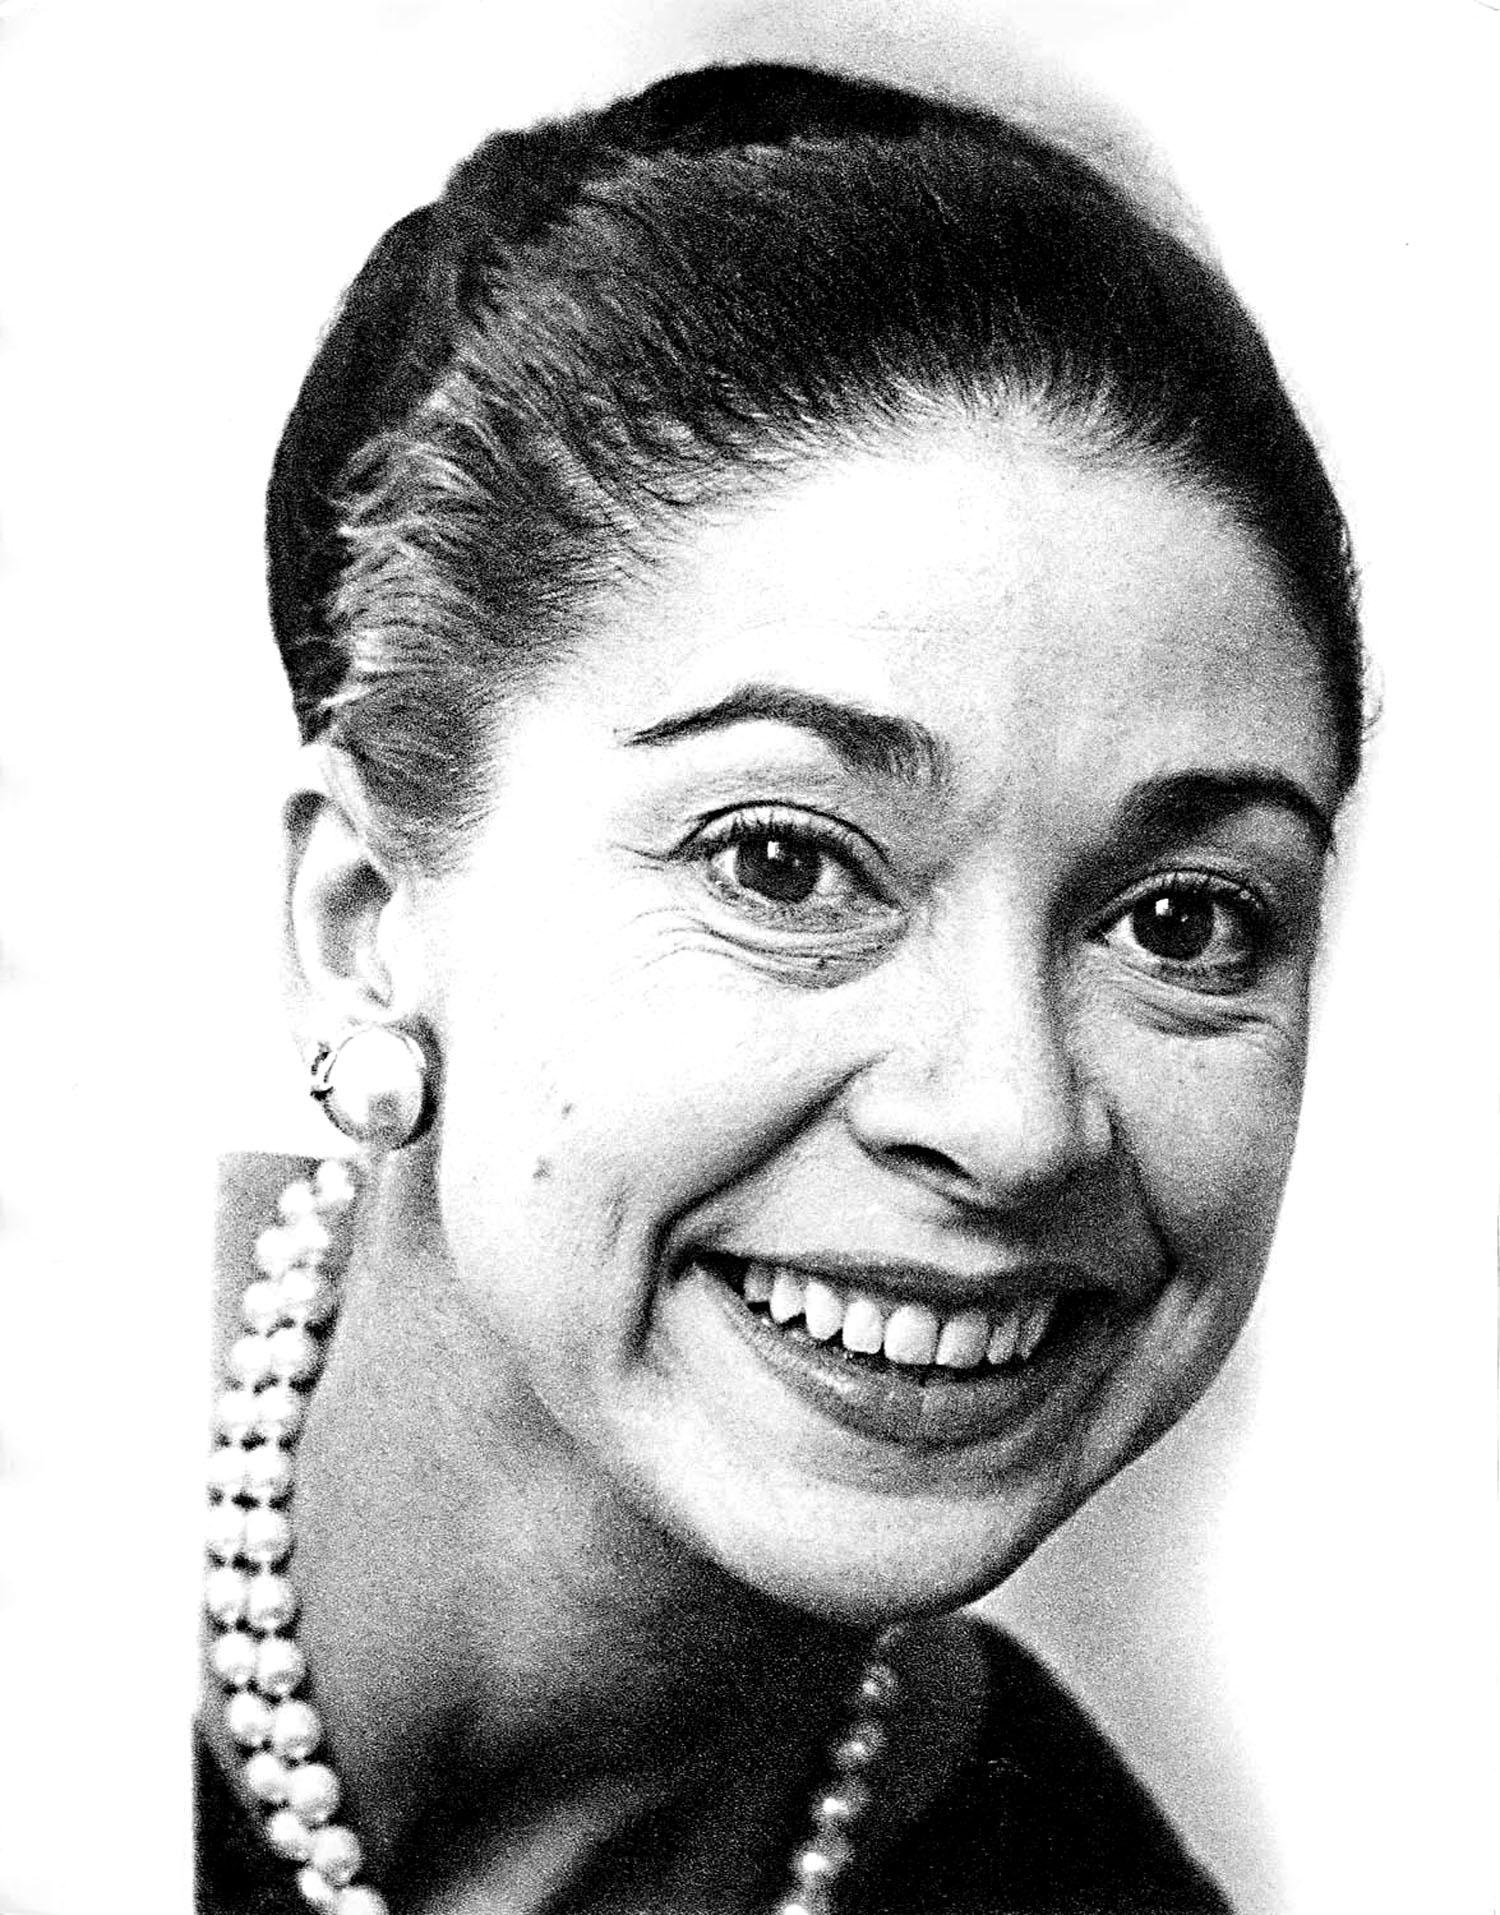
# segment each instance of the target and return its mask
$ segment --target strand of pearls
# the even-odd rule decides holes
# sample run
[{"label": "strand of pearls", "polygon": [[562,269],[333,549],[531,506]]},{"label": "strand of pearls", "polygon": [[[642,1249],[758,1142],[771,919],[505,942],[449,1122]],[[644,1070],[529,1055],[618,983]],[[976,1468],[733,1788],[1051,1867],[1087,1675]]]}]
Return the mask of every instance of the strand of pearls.
[{"label": "strand of pearls", "polygon": [[893,1626],[880,1634],[858,1680],[844,1727],[828,1751],[828,1776],[812,1800],[806,1841],[791,1857],[789,1891],[773,1915],[835,1915],[838,1884],[854,1861],[856,1830],[875,1800],[874,1776],[888,1749],[892,1717],[901,1699],[901,1681],[888,1659],[903,1631]]},{"label": "strand of pearls", "polygon": [[[215,1401],[217,1441],[211,1457],[205,1605],[213,1627],[207,1650],[210,1669],[224,1691],[224,1721],[244,1757],[242,1775],[249,1794],[265,1810],[264,1834],[272,1849],[297,1869],[297,1885],[308,1906],[322,1915],[390,1915],[380,1892],[359,1880],[364,1856],[356,1833],[335,1820],[343,1791],[330,1765],[316,1758],[324,1737],[320,1717],[305,1694],[310,1672],[292,1630],[299,1604],[287,1567],[295,1539],[287,1509],[293,1489],[295,1443],[337,1306],[339,1281],[348,1261],[358,1183],[349,1164],[332,1158],[281,1193],[277,1220],[256,1239],[253,1271],[240,1300],[244,1331],[229,1349],[227,1381]],[[902,1685],[888,1658],[901,1631],[883,1631],[859,1678],[845,1725],[828,1752],[828,1773],[811,1806],[806,1838],[791,1858],[787,1891],[773,1915],[834,1915],[838,1883],[854,1862],[856,1829],[874,1800],[873,1777],[886,1751]]]},{"label": "strand of pearls", "polygon": [[305,1393],[322,1366],[322,1338],[337,1309],[339,1279],[347,1262],[357,1184],[349,1167],[335,1158],[321,1164],[311,1182],[294,1182],[280,1195],[278,1221],[256,1238],[255,1270],[240,1300],[245,1329],[228,1352],[229,1380],[215,1402],[219,1443],[211,1456],[206,1607],[215,1629],[207,1650],[210,1667],[226,1691],[225,1726],[245,1755],[243,1781],[268,1814],[263,1830],[273,1850],[298,1867],[297,1885],[310,1908],[338,1915],[388,1915],[385,1899],[356,1880],[364,1860],[354,1832],[334,1820],[342,1791],[332,1768],[314,1759],[322,1740],[322,1721],[301,1691],[307,1683],[307,1662],[291,1631],[297,1608],[296,1592],[284,1569],[293,1547],[292,1523],[284,1508],[292,1491],[294,1444],[303,1419]]}]

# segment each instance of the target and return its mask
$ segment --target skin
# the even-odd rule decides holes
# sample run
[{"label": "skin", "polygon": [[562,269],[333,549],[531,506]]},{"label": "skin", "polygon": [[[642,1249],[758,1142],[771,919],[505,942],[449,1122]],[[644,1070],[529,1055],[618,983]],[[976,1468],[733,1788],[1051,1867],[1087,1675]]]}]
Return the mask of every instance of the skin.
[{"label": "skin", "polygon": [[[875,1622],[944,1613],[994,1587],[1089,1495],[1179,1417],[1213,1377],[1250,1307],[1268,1248],[1295,1127],[1335,760],[1316,659],[1252,545],[1208,500],[1141,467],[1089,464],[1022,428],[952,423],[836,458],[686,527],[647,575],[594,606],[591,636],[505,724],[489,817],[442,879],[390,872],[370,849],[356,791],[317,772],[293,806],[292,929],[309,1033],[362,1017],[421,1021],[442,1061],[441,1119],[428,1140],[390,1160],[298,1460],[303,1632],[360,1832],[393,1882],[431,1842],[432,1801],[452,1799],[451,1761],[471,1774],[461,1870],[422,1881],[426,1906],[747,1907],[774,1877],[787,1814]],[[1109,1295],[1109,1332],[965,1441],[884,1441],[836,1421],[787,1384],[735,1324],[739,1306],[682,1260],[702,1246],[791,1261],[812,1255],[915,1269],[937,1298],[1063,1266]],[[942,1621],[920,1625],[903,1652],[914,1708],[893,1782],[914,1814],[961,1757],[981,1703],[967,1639]],[[851,764],[803,725],[763,719],[660,734],[747,685],[772,686],[920,725],[936,747],[921,779]],[[813,859],[812,899],[769,909],[746,849],[714,836],[730,816]],[[1247,772],[1301,794],[1169,807],[1142,826],[1142,794],[1169,777]],[[1164,893],[1207,911],[1208,948],[1188,964],[1147,949],[1137,906]]]}]

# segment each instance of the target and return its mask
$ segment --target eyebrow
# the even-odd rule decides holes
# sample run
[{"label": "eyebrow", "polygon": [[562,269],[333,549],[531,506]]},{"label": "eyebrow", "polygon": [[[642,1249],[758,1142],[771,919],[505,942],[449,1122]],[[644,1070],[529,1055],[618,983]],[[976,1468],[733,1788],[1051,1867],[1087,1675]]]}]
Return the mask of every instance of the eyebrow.
[{"label": "eyebrow", "polygon": [[1311,832],[1321,853],[1330,850],[1334,836],[1332,817],[1300,783],[1280,771],[1256,765],[1221,768],[1190,769],[1147,780],[1133,790],[1122,806],[1119,827],[1124,836],[1147,841],[1186,836],[1208,829],[1242,810],[1267,806],[1291,813]]},{"label": "eyebrow", "polygon": [[774,722],[803,730],[822,740],[852,772],[881,775],[913,786],[939,787],[948,781],[948,753],[939,739],[929,729],[914,721],[790,687],[753,683],[738,687],[713,704],[669,715],[637,731],[619,734],[626,746],[657,746],[751,722]]},{"label": "eyebrow", "polygon": [[[919,723],[794,688],[756,683],[740,686],[715,703],[669,715],[637,731],[618,734],[624,746],[658,746],[752,722],[771,722],[794,726],[822,739],[852,771],[882,775],[916,786],[942,788],[949,780],[949,754],[940,739]],[[1334,838],[1332,817],[1303,786],[1285,773],[1258,764],[1223,768],[1193,768],[1145,780],[1125,799],[1117,826],[1124,836],[1148,842],[1204,831],[1243,810],[1268,806],[1290,813],[1308,829],[1321,852],[1328,852]]]}]

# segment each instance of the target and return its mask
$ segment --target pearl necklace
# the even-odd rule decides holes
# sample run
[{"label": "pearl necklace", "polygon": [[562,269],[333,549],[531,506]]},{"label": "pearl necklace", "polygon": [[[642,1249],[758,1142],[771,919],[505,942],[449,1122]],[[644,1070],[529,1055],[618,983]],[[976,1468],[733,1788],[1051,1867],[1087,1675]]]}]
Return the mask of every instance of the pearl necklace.
[{"label": "pearl necklace", "polygon": [[[256,1239],[253,1270],[240,1300],[245,1331],[228,1351],[228,1380],[215,1401],[218,1442],[211,1457],[206,1610],[214,1626],[207,1649],[209,1667],[224,1691],[224,1725],[243,1755],[242,1778],[249,1795],[265,1811],[264,1834],[272,1850],[297,1869],[296,1884],[309,1908],[327,1915],[390,1915],[385,1897],[364,1881],[362,1845],[352,1830],[335,1820],[343,1790],[329,1763],[315,1759],[324,1738],[320,1715],[306,1696],[308,1664],[291,1631],[299,1601],[286,1569],[295,1542],[287,1506],[293,1490],[295,1442],[338,1304],[338,1285],[348,1260],[358,1186],[349,1164],[332,1158],[281,1193],[277,1220]],[[774,1915],[834,1915],[838,1882],[852,1864],[856,1828],[873,1801],[872,1776],[884,1754],[901,1683],[887,1658],[901,1631],[882,1631],[858,1679],[847,1720],[828,1751],[827,1777],[810,1806],[807,1838],[790,1859],[787,1890]]]}]

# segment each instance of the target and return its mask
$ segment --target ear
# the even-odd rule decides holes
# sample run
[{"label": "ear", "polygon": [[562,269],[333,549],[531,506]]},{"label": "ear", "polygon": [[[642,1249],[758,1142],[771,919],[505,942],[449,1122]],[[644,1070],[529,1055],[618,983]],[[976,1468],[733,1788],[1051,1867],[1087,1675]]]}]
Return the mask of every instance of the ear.
[{"label": "ear", "polygon": [[389,1022],[411,1015],[418,1005],[421,984],[415,942],[409,935],[410,888],[372,846],[367,812],[351,772],[335,765],[329,748],[314,744],[299,753],[294,784],[285,805],[285,954],[294,1025],[305,1048],[329,1039],[358,1023]]}]

